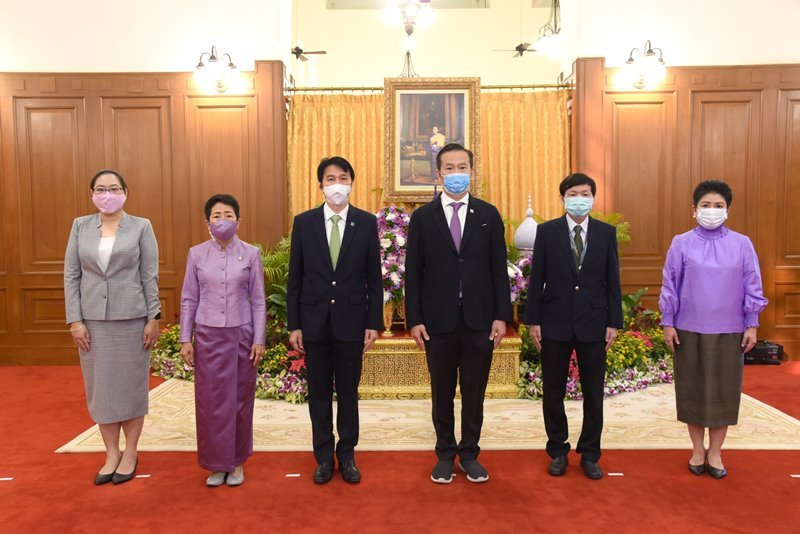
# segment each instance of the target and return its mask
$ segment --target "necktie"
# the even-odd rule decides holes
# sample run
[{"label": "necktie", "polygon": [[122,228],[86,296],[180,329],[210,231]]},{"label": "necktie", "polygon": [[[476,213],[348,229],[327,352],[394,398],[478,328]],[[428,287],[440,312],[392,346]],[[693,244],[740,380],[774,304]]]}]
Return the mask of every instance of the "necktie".
[{"label": "necktie", "polygon": [[576,267],[579,269],[584,246],[583,244],[583,240],[581,236],[582,227],[579,225],[574,226],[574,236],[573,240],[574,246],[574,252]]},{"label": "necktie", "polygon": [[332,227],[330,236],[329,247],[333,268],[336,269],[341,243],[340,230],[338,224],[342,217],[335,213],[330,219],[332,223]]},{"label": "necktie", "polygon": [[463,204],[462,202],[452,202],[451,205],[453,209],[453,214],[450,221],[450,231],[456,250],[460,252],[461,240],[462,239],[461,232],[461,224],[460,219],[458,215],[458,211]]}]

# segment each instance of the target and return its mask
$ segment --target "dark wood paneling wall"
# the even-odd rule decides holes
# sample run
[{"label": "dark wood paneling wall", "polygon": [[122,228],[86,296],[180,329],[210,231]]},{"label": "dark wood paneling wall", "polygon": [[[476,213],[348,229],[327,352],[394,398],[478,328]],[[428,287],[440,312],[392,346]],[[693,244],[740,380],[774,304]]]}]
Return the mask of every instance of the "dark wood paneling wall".
[{"label": "dark wood paneling wall", "polygon": [[693,227],[691,194],[697,183],[708,178],[725,179],[735,189],[728,226],[751,237],[759,256],[769,308],[762,314],[759,336],[783,343],[792,358],[800,360],[800,225],[794,219],[800,211],[800,198],[795,193],[800,187],[800,65],[671,68],[659,90],[641,91],[617,85],[618,69],[606,69],[602,59],[579,59],[576,64],[576,84],[573,125],[573,167],[598,179],[597,208],[605,212],[621,212],[631,224],[632,242],[622,248],[622,279],[625,292],[648,286],[647,306],[656,307],[665,255],[673,236]]},{"label": "dark wood paneling wall", "polygon": [[255,72],[244,73],[246,90],[235,94],[210,95],[199,89],[190,73],[102,74],[0,74],[0,223],[3,245],[0,249],[0,364],[27,363],[76,363],[78,358],[66,328],[63,295],[63,257],[73,217],[94,212],[88,187],[89,178],[100,168],[117,168],[126,178],[130,191],[125,211],[151,219],[159,244],[161,295],[164,323],[176,321],[187,248],[207,238],[202,207],[206,197],[219,192],[232,193],[240,200],[243,220],[241,236],[252,243],[273,244],[286,232],[285,165],[286,132],[283,65],[279,62],[257,62]]}]

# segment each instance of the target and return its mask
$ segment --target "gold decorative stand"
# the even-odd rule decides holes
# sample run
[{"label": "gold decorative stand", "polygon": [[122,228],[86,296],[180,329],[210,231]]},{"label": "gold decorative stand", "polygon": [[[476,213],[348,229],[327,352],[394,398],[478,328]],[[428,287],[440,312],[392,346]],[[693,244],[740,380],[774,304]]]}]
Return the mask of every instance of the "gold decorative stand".
[{"label": "gold decorative stand", "polygon": [[[364,354],[362,375],[359,391],[361,399],[413,399],[430,397],[430,380],[424,351],[420,350],[407,332],[397,332],[395,337],[380,337],[369,351]],[[486,394],[486,398],[516,398],[519,375],[519,359],[521,339],[515,335],[503,339],[500,346],[494,352]]]}]

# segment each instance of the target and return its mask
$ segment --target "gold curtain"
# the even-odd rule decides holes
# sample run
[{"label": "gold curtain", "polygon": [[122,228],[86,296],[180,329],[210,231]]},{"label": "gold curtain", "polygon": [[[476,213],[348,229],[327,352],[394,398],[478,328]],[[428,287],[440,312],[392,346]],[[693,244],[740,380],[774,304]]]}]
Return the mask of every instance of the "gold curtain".
[{"label": "gold curtain", "polygon": [[[481,174],[484,196],[497,207],[504,218],[516,227],[524,218],[527,207],[527,196],[531,195],[533,208],[536,215],[545,219],[551,219],[563,213],[558,192],[558,184],[570,172],[570,135],[567,111],[568,90],[528,92],[482,92],[481,97]],[[507,236],[511,236],[512,229],[508,228]]]},{"label": "gold curtain", "polygon": [[382,206],[381,191],[383,184],[383,93],[370,94],[343,94],[295,95],[290,98],[290,113],[288,123],[288,159],[289,223],[293,216],[322,203],[324,199],[317,180],[316,170],[321,158],[337,155],[342,156],[353,165],[356,177],[351,195],[351,202],[357,207],[375,213]]},{"label": "gold curtain", "polygon": [[[528,194],[532,196],[534,210],[539,217],[549,219],[562,214],[557,185],[569,172],[570,136],[566,105],[569,95],[569,90],[529,92],[482,92],[481,97],[481,175],[484,196],[497,207],[506,220],[518,224],[524,218]],[[375,213],[383,205],[381,191],[383,184],[383,94],[342,94],[296,95],[291,97],[288,135],[289,217],[320,204],[323,200],[316,177],[316,167],[323,157],[340,154],[353,164],[356,175],[351,200],[358,207]],[[509,226],[507,236],[511,236],[514,229]]]}]

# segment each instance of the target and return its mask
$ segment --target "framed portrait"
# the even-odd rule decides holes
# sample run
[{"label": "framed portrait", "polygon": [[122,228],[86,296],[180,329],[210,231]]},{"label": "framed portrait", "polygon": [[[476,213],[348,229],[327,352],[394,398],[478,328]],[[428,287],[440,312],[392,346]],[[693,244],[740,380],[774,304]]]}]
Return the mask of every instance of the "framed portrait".
[{"label": "framed portrait", "polygon": [[385,104],[384,129],[384,190],[385,200],[393,202],[420,203],[429,202],[442,187],[436,176],[436,155],[448,143],[459,143],[474,153],[474,177],[469,191],[474,194],[478,191],[480,163],[480,78],[385,78],[384,92]]}]

